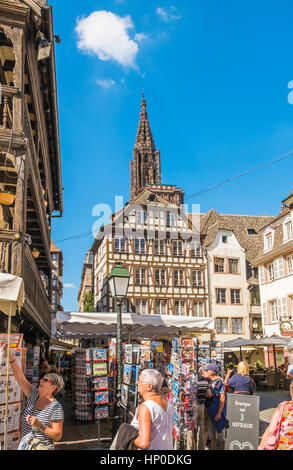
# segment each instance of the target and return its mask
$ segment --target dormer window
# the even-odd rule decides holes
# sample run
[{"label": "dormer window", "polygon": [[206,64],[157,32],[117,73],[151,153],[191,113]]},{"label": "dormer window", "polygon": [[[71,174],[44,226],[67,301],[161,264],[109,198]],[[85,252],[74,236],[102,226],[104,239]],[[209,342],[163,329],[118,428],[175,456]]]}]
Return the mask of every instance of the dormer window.
[{"label": "dormer window", "polygon": [[147,199],[149,200],[147,201],[154,202],[156,201],[156,196],[154,194],[150,194]]},{"label": "dormer window", "polygon": [[293,221],[289,220],[288,221],[284,223],[283,229],[284,233],[284,241],[288,241],[292,239],[293,237],[293,227],[292,222]]},{"label": "dormer window", "polygon": [[264,242],[264,251],[268,251],[272,249],[273,247],[273,234],[274,233],[270,232],[266,234],[265,233]]},{"label": "dormer window", "polygon": [[222,243],[228,243],[228,238],[225,234],[225,236],[222,236]]},{"label": "dormer window", "polygon": [[255,229],[247,229],[248,235],[255,235],[257,233]]}]

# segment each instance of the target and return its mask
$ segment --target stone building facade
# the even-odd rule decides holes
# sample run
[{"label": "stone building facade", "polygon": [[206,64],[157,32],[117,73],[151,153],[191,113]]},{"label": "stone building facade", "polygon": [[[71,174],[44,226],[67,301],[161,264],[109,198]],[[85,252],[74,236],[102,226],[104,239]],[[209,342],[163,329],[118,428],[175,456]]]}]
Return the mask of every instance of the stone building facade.
[{"label": "stone building facade", "polygon": [[293,189],[289,196],[282,201],[281,213],[261,230],[260,237],[261,245],[253,262],[259,271],[260,292],[262,309],[262,319],[266,336],[270,336],[274,334],[280,335],[281,331],[280,328],[283,321],[293,321]]},{"label": "stone building facade", "polygon": [[227,341],[240,337],[245,338],[257,338],[262,336],[261,311],[257,269],[252,266],[251,262],[259,247],[259,233],[263,226],[271,221],[274,217],[241,215],[221,214],[213,210],[206,214],[201,214],[201,233],[203,240],[204,253],[206,258],[207,268],[207,282],[209,297],[208,306],[210,316],[214,317],[217,339]]},{"label": "stone building facade", "polygon": [[78,294],[79,312],[83,312],[85,311],[84,306],[84,301],[85,295],[89,292],[93,292],[93,255],[89,249],[85,257],[81,278],[81,282],[79,292]]}]

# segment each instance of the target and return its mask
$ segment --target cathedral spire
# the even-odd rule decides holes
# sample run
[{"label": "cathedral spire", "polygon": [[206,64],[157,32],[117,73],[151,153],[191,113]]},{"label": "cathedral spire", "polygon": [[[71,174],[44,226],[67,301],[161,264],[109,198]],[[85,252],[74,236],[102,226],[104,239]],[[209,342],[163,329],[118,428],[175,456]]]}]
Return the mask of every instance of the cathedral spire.
[{"label": "cathedral spire", "polygon": [[150,126],[147,113],[146,110],[146,103],[144,95],[144,90],[142,93],[141,107],[140,118],[136,139],[135,148],[148,147],[152,149],[153,150],[155,150],[155,146]]},{"label": "cathedral spire", "polygon": [[141,108],[140,117],[133,154],[133,159],[131,162],[131,199],[143,188],[150,184],[161,184],[160,152],[156,150],[146,110],[146,102],[144,92],[142,92]]}]

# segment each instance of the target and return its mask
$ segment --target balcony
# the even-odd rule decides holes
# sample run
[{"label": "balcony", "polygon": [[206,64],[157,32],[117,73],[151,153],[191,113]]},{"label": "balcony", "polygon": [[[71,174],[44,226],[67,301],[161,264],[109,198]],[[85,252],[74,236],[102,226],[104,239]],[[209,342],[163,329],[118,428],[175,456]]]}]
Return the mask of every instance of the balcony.
[{"label": "balcony", "polygon": [[26,243],[24,246],[23,269],[23,277],[25,285],[25,303],[24,308],[34,320],[48,336],[51,336],[51,309],[48,296],[47,295],[38,269],[29,247]]},{"label": "balcony", "polygon": [[4,147],[7,152],[7,148],[14,149],[18,149],[25,146],[25,142],[23,132],[20,131],[20,124],[16,110],[19,105],[19,101],[21,101],[21,97],[18,89],[14,87],[9,86],[1,85],[1,93],[0,116],[0,148]]}]

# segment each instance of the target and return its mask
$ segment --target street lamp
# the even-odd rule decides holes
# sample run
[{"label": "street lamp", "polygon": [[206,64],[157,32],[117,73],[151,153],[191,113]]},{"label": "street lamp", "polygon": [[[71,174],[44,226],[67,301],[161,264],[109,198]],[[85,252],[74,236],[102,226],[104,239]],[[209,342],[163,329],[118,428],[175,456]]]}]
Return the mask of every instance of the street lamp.
[{"label": "street lamp", "polygon": [[122,304],[127,294],[130,276],[130,275],[126,267],[121,264],[123,263],[116,263],[109,276],[108,280],[111,292],[112,297],[117,303],[117,362],[118,368],[117,391],[117,396],[119,402],[121,398],[122,378],[122,312]]}]

